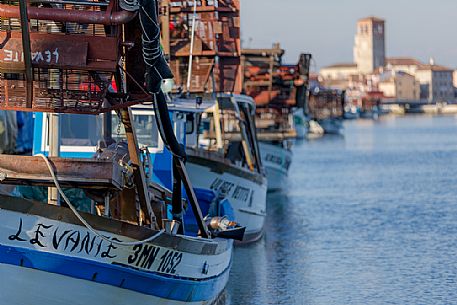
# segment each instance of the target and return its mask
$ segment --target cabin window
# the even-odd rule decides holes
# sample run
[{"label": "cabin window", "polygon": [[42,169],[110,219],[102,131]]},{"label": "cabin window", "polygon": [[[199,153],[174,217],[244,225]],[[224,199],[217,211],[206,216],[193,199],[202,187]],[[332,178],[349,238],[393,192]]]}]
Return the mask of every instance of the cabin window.
[{"label": "cabin window", "polygon": [[98,116],[79,115],[73,114],[66,114],[60,116],[61,124],[61,145],[66,146],[93,146],[97,145],[97,141],[101,139],[102,119]]},{"label": "cabin window", "polygon": [[189,135],[194,134],[195,132],[195,119],[194,114],[187,114],[186,117],[186,134]]},{"label": "cabin window", "polygon": [[[138,143],[140,148],[144,147],[148,147],[150,149],[163,149],[163,144],[160,139],[155,117],[153,112],[141,112],[133,111],[135,132],[136,132]],[[122,140],[126,140],[125,131],[123,124],[119,124],[119,118],[114,114],[112,117],[112,136],[114,140],[118,141]]]},{"label": "cabin window", "polygon": [[[61,152],[95,153],[95,148],[99,139],[101,139],[102,125],[102,121],[100,116],[94,116],[71,114],[61,114],[60,116],[61,148],[60,146]],[[50,124],[49,115],[43,115],[43,123],[45,127],[42,131],[42,144],[41,151],[49,151],[49,131],[50,129],[49,122]]]}]

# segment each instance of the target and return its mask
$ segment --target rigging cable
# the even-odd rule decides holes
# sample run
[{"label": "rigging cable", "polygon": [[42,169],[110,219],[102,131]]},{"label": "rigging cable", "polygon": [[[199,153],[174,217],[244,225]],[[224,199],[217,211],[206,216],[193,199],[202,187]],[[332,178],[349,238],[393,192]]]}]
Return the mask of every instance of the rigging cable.
[{"label": "rigging cable", "polygon": [[74,214],[86,228],[99,238],[108,242],[114,244],[121,246],[135,246],[154,241],[156,239],[166,231],[161,230],[155,234],[148,238],[140,241],[132,242],[124,242],[112,239],[109,238],[101,234],[90,225],[81,215],[70,201],[63,191],[60,185],[50,162],[48,158],[43,154],[38,154],[35,156],[41,157],[45,162],[48,168],[55,185],[63,199],[68,205],[71,210]]}]

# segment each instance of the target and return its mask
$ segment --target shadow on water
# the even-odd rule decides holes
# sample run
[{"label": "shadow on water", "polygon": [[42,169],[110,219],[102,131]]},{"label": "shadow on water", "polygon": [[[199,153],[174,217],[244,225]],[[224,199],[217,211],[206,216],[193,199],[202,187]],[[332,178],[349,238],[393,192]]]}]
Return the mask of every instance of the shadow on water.
[{"label": "shadow on water", "polygon": [[284,304],[457,304],[457,266],[455,255],[457,246],[457,117],[387,117],[377,122],[357,121],[346,123],[345,137],[325,137],[316,141],[296,143],[289,181],[289,188],[282,193],[268,194],[268,212],[264,239],[250,246],[235,249],[234,262],[225,300],[221,305]]}]

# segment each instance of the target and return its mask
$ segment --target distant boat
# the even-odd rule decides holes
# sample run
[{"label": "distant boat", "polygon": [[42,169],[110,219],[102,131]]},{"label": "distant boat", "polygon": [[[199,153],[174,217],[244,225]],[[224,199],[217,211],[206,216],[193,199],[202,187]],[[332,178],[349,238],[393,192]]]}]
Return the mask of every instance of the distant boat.
[{"label": "distant boat", "polygon": [[356,106],[352,106],[350,107],[348,106],[344,108],[344,119],[351,120],[358,119],[360,116],[360,114]]},{"label": "distant boat", "polygon": [[280,142],[260,142],[259,144],[263,162],[264,166],[265,166],[268,180],[268,191],[276,191],[283,190],[287,189],[288,181],[287,183],[289,169],[292,161],[293,154],[290,148],[291,145],[286,141]]},{"label": "distant boat", "polygon": [[320,125],[323,129],[325,134],[340,135],[342,135],[344,127],[343,126],[343,119],[330,118],[329,119],[325,119],[321,120],[318,121]]},{"label": "distant boat", "polygon": [[362,118],[369,119],[378,120],[382,112],[382,111],[379,106],[374,106],[369,109],[365,109],[364,111],[361,111],[360,116]]},{"label": "distant boat", "polygon": [[297,136],[297,139],[305,139],[309,131],[309,124],[307,119],[303,112],[303,109],[299,108],[294,113],[294,128],[296,132]]},{"label": "distant boat", "polygon": [[[309,110],[311,119],[318,123],[321,128],[323,129],[325,134],[342,134],[343,128],[343,122],[345,110],[344,109],[346,91],[327,89],[317,87],[311,91],[309,102]],[[319,129],[315,123],[312,130],[310,130],[313,135],[319,134]]]},{"label": "distant boat", "polygon": [[309,123],[309,132],[307,138],[310,139],[314,139],[322,137],[325,133],[325,131],[319,123],[315,120],[310,120]]}]

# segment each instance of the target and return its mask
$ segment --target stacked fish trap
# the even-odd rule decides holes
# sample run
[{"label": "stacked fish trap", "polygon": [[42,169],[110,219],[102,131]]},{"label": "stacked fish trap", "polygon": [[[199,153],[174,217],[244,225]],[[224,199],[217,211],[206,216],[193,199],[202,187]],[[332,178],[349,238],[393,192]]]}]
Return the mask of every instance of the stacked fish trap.
[{"label": "stacked fish trap", "polygon": [[335,90],[330,89],[322,90],[322,89],[318,91],[311,92],[309,102],[309,113],[312,119],[322,120],[330,118],[340,118],[344,116],[345,91]]},{"label": "stacked fish trap", "polygon": [[297,65],[285,65],[281,62],[285,51],[280,48],[279,44],[275,44],[272,49],[242,49],[242,59],[244,75],[243,84],[245,93],[254,98],[258,107],[266,107],[287,108],[296,106],[303,108],[304,106],[309,84],[309,65],[311,58],[311,54],[301,54]]},{"label": "stacked fish trap", "polygon": [[122,86],[122,50],[126,50],[123,40],[123,26],[136,18],[136,12],[121,9],[119,1],[63,0],[29,0],[14,1],[0,1],[0,109],[29,111],[94,114],[109,111],[130,102],[117,87]]},{"label": "stacked fish trap", "polygon": [[[165,41],[167,52],[170,56],[170,63],[177,85],[183,90],[194,93],[215,92],[232,92],[237,93],[241,92],[241,79],[240,58],[241,54],[240,41],[240,5],[239,0],[202,0],[197,2],[196,10],[193,1],[163,1],[168,3],[163,14],[168,19],[161,22],[167,28],[162,28],[163,33],[169,33],[169,41]],[[189,88],[187,82],[189,67],[189,59],[192,52],[192,76]],[[194,8],[197,14],[194,15]]]}]

